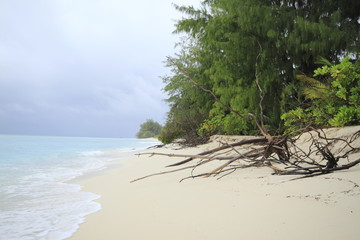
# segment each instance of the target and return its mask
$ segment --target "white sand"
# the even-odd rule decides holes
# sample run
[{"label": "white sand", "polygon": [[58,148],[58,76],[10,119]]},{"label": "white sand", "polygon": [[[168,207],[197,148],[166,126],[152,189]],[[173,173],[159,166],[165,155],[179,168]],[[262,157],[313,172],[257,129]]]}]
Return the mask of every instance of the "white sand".
[{"label": "white sand", "polygon": [[[339,172],[316,177],[292,181],[293,176],[272,176],[273,170],[267,168],[247,169],[239,170],[220,180],[213,178],[200,178],[187,180],[179,183],[180,179],[189,175],[189,171],[180,172],[152,177],[133,183],[129,181],[148,174],[168,170],[163,167],[181,159],[158,156],[142,156],[127,161],[127,166],[109,171],[104,175],[81,181],[85,191],[93,192],[102,196],[99,201],[102,205],[102,210],[87,217],[85,222],[71,239],[90,240],[94,239],[119,240],[155,239],[160,240],[176,239],[187,240],[214,239],[218,240],[247,239],[324,239],[328,240],[337,239],[358,240],[360,235],[360,166]],[[213,143],[194,148],[175,150],[170,148],[152,150],[156,152],[165,152],[195,154],[214,146],[219,143]],[[341,136],[360,130],[360,126],[338,130],[330,130],[332,136]],[[360,158],[359,152],[353,158]]]}]

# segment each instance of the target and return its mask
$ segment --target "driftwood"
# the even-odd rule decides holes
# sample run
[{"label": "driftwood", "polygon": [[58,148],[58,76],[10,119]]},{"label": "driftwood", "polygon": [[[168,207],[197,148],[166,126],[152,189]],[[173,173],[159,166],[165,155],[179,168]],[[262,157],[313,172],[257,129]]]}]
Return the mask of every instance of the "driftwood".
[{"label": "driftwood", "polygon": [[[166,171],[152,174],[133,180],[133,182],[150,177],[190,169],[192,170],[190,176],[184,178],[180,181],[191,178],[217,176],[221,178],[239,169],[254,167],[266,167],[275,170],[273,174],[282,175],[303,175],[299,178],[316,176],[350,168],[360,163],[360,158],[349,162],[349,155],[360,151],[359,143],[354,144],[355,140],[360,137],[360,131],[355,132],[348,139],[338,138],[329,138],[322,129],[315,129],[310,126],[282,136],[272,136],[263,125],[263,108],[262,103],[264,96],[259,81],[259,77],[258,60],[262,53],[262,47],[258,41],[259,47],[259,53],[256,59],[255,66],[256,66],[255,79],[259,91],[260,99],[259,105],[260,109],[260,124],[252,113],[243,115],[226,104],[212,91],[203,87],[189,75],[181,65],[173,62],[183,74],[197,87],[203,91],[212,95],[215,100],[228,110],[246,121],[254,121],[263,136],[240,141],[232,144],[222,142],[222,146],[194,155],[155,153],[157,152],[139,154],[159,155],[165,155],[171,157],[181,157],[186,159],[177,162],[166,167],[176,167],[178,168]],[[194,174],[195,170],[202,166],[214,161],[220,161],[219,165],[210,171]],[[309,134],[309,145],[307,149],[300,148],[296,142],[305,134]],[[344,145],[340,150],[338,154],[333,151],[335,143]],[[348,161],[344,163],[344,159]]]},{"label": "driftwood", "polygon": [[[350,161],[346,161],[349,155],[360,151],[360,147],[354,143],[356,139],[360,137],[360,131],[353,133],[348,139],[327,137],[324,131],[309,127],[297,132],[301,133],[295,137],[290,137],[293,133],[288,134],[284,136],[268,137],[258,137],[244,140],[234,143],[229,143],[223,142],[221,146],[195,155],[177,154],[169,154],[152,152],[138,154],[151,156],[162,155],[172,157],[185,158],[185,159],[167,166],[170,170],[152,174],[135,179],[132,182],[159,175],[186,170],[190,170],[190,175],[180,180],[182,181],[191,178],[217,176],[221,178],[239,169],[254,167],[266,167],[274,170],[273,174],[282,175],[297,175],[301,178],[322,175],[350,168],[360,163],[360,159]],[[218,166],[208,171],[194,174],[195,170],[210,163],[218,163]],[[304,133],[308,135],[308,147],[305,149],[300,148],[297,143]],[[343,145],[336,154],[334,151],[335,146],[339,144]]]}]

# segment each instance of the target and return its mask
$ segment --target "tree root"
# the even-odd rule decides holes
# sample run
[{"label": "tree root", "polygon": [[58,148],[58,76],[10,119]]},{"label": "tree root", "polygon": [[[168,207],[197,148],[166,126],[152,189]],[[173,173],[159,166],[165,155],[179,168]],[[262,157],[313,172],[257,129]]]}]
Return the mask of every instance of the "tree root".
[{"label": "tree root", "polygon": [[[138,154],[151,156],[160,155],[171,157],[187,158],[166,167],[177,167],[176,169],[152,174],[132,180],[131,182],[138,181],[149,177],[186,170],[191,170],[191,175],[180,180],[181,181],[192,178],[217,176],[219,179],[230,174],[238,169],[253,167],[266,167],[272,169],[275,175],[303,175],[297,179],[317,176],[351,168],[360,163],[360,159],[355,160],[339,165],[340,160],[348,159],[349,155],[360,151],[359,146],[355,146],[354,142],[360,135],[360,131],[355,132],[348,139],[340,138],[328,138],[323,130],[309,127],[296,132],[298,136],[290,138],[295,132],[282,136],[273,137],[266,132],[264,137],[256,137],[240,141],[236,143],[222,143],[222,146],[194,155],[178,154],[169,154],[152,152]],[[193,173],[200,167],[216,161],[220,162],[219,166],[211,170],[195,174]],[[308,145],[307,149],[300,148],[296,143],[306,132],[309,136]],[[333,152],[334,146],[340,143],[343,144],[338,154]],[[192,160],[198,160],[198,162],[191,164]]]}]

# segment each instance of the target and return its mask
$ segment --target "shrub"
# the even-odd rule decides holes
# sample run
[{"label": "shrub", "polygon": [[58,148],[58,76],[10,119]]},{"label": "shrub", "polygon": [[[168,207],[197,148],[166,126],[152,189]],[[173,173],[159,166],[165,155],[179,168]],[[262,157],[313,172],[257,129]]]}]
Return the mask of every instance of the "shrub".
[{"label": "shrub", "polygon": [[288,112],[282,115],[282,120],[284,120],[284,125],[288,127],[288,131],[308,125],[312,125],[321,127],[332,126],[341,127],[347,125],[360,124],[360,62],[358,58],[353,64],[349,57],[345,57],[340,64],[329,66],[324,66],[314,71],[314,77],[320,78],[318,80],[302,76],[298,78],[302,82],[306,83],[302,90],[306,100],[310,102],[304,107],[299,107]]},{"label": "shrub", "polygon": [[138,133],[135,135],[139,138],[146,138],[155,137],[159,135],[161,131],[162,127],[160,124],[150,119],[147,120],[147,121],[140,125],[140,129]]}]

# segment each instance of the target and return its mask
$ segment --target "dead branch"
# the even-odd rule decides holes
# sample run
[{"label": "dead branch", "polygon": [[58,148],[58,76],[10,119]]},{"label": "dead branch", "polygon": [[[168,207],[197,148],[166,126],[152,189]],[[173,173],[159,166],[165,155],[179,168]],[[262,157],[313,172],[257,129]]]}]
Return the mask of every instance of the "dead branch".
[{"label": "dead branch", "polygon": [[[350,155],[360,151],[359,146],[355,146],[355,140],[360,137],[360,131],[353,134],[348,139],[342,138],[331,138],[327,137],[324,131],[306,127],[300,135],[292,138],[288,137],[293,133],[283,136],[272,137],[271,141],[266,138],[253,138],[240,141],[232,144],[224,142],[221,146],[196,154],[191,155],[183,154],[169,154],[153,152],[139,154],[139,155],[162,156],[182,158],[186,159],[167,166],[168,167],[177,167],[176,169],[152,174],[136,179],[130,182],[137,181],[154,176],[186,170],[190,170],[191,174],[180,181],[202,177],[206,177],[217,176],[219,179],[237,170],[252,167],[266,167],[272,169],[275,175],[303,175],[299,178],[307,177],[311,177],[351,168],[360,163],[360,159],[346,163],[339,164],[341,159],[347,159]],[[296,143],[304,134],[308,134],[309,144],[308,149],[300,148]],[[218,166],[206,171],[199,169],[204,172],[194,173],[200,167],[206,167],[210,162],[215,163],[219,162]],[[339,141],[346,145],[341,147],[341,152],[337,154],[333,152],[334,147]],[[197,163],[189,165],[190,162],[196,159],[200,160]]]},{"label": "dead branch", "polygon": [[[145,153],[152,156],[157,155],[164,155],[170,157],[185,157],[187,158],[166,167],[177,167],[188,164],[195,159],[200,159],[199,163],[168,171],[152,174],[133,180],[132,182],[150,177],[184,170],[191,169],[191,175],[182,179],[183,180],[191,178],[217,176],[219,179],[238,169],[253,167],[267,167],[274,170],[274,174],[283,175],[305,175],[305,177],[325,174],[350,168],[360,163],[360,159],[339,166],[340,159],[348,159],[349,155],[360,151],[359,146],[354,146],[353,143],[360,135],[360,131],[353,134],[350,139],[338,138],[328,138],[324,130],[308,127],[293,132],[283,136],[273,136],[269,134],[263,123],[263,110],[262,103],[264,96],[259,82],[258,61],[262,53],[262,48],[259,43],[260,50],[256,60],[256,67],[255,78],[260,96],[260,108],[261,114],[259,123],[254,115],[250,113],[244,115],[222,102],[218,96],[212,91],[205,88],[196,81],[184,70],[182,66],[174,62],[173,64],[197,87],[213,96],[215,100],[227,109],[246,121],[253,120],[263,136],[262,138],[255,138],[241,141],[234,144],[223,144],[222,146],[194,155],[174,154],[152,153]],[[194,170],[216,160],[221,161],[221,164],[213,169],[195,175]],[[310,137],[308,149],[303,149],[298,146],[296,142],[300,139],[303,134],[309,134]],[[344,154],[336,154],[332,149],[339,141],[345,145],[339,150]],[[221,152],[227,149],[230,149],[232,154]],[[249,150],[251,145],[253,146],[257,143],[257,148]],[[222,160],[226,160],[225,164]],[[251,119],[247,118],[248,115]]]},{"label": "dead branch", "polygon": [[[200,155],[206,155],[224,150],[229,148],[234,147],[250,144],[264,143],[268,140],[265,138],[255,138],[253,139],[243,140],[239,142],[231,144],[226,144],[216,148],[197,154]],[[193,160],[195,158],[191,158],[191,157],[189,158],[184,160],[167,166],[168,167],[172,167],[181,165],[189,162]]]},{"label": "dead branch", "polygon": [[[157,155],[171,157],[187,157],[193,159],[199,158],[200,159],[208,159],[212,158],[206,155],[200,155],[202,154],[196,155],[178,154],[172,154],[160,153],[153,152],[149,153],[143,153],[135,154],[139,156],[144,155],[148,155],[152,156]],[[226,160],[230,158],[228,157],[219,157],[215,159],[222,160]]]},{"label": "dead branch", "polygon": [[256,58],[255,65],[255,81],[259,91],[260,101],[259,100],[260,116],[261,128],[264,128],[263,117],[263,107],[262,103],[264,99],[264,95],[261,87],[259,81],[259,70],[258,63],[260,56],[261,58],[262,52],[263,50],[261,45],[259,41],[257,39],[257,41],[259,48],[259,52]]}]

